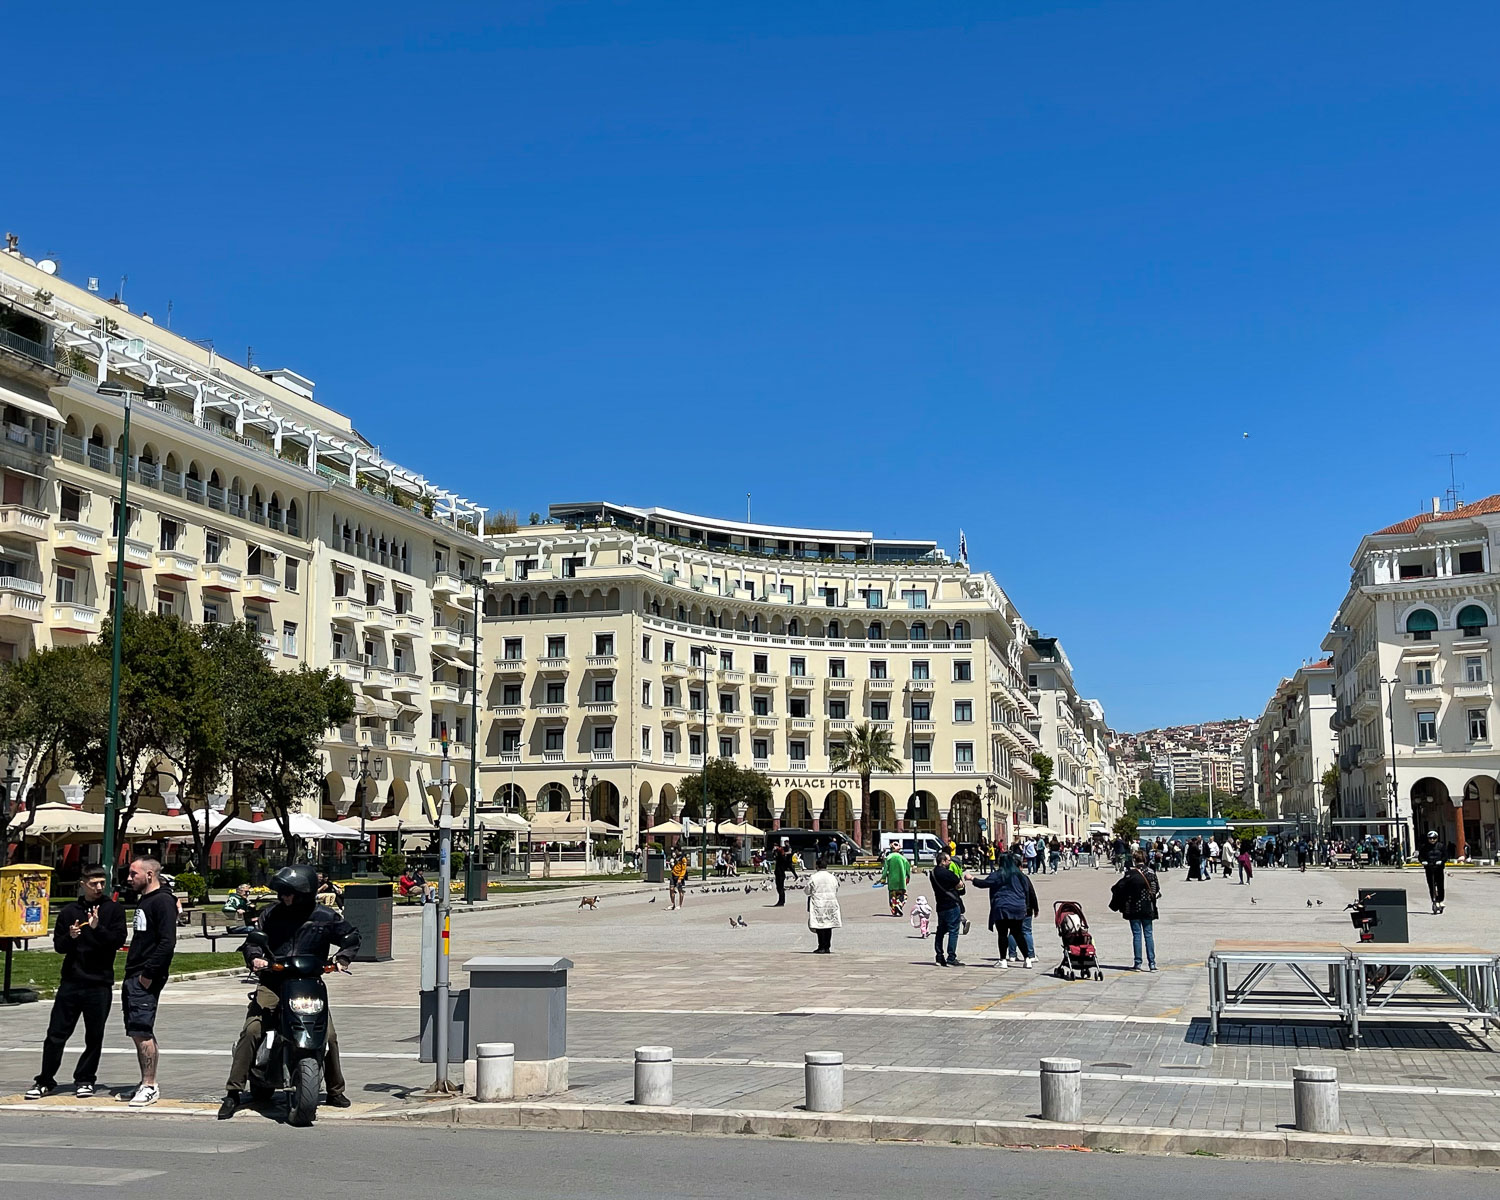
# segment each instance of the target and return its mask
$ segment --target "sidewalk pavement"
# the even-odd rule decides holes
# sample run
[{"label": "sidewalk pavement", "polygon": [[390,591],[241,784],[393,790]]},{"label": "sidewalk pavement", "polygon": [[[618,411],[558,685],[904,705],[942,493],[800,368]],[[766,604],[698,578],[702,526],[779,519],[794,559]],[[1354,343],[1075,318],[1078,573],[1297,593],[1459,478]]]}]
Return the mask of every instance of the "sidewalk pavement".
[{"label": "sidewalk pavement", "polygon": [[[1332,1024],[1267,1022],[1226,1027],[1219,1045],[1206,1045],[1206,953],[1214,940],[1273,930],[1278,939],[1348,940],[1352,930],[1342,909],[1358,884],[1411,888],[1414,940],[1487,943],[1500,877],[1472,871],[1450,883],[1448,912],[1442,919],[1420,912],[1421,877],[1411,872],[1260,872],[1251,886],[1164,877],[1157,973],[1130,973],[1128,932],[1106,907],[1112,872],[1083,870],[1034,879],[1046,913],[1055,898],[1079,899],[1089,914],[1107,975],[1103,982],[1067,982],[1043,973],[1055,963],[1057,942],[1045,917],[1037,923],[1038,969],[996,970],[993,944],[979,919],[959,950],[971,966],[939,970],[931,964],[932,943],[887,913],[884,892],[852,878],[841,888],[844,920],[831,956],[814,956],[799,895],[779,909],[758,881],[710,881],[677,913],[667,911],[665,892],[648,885],[605,895],[598,910],[579,910],[575,903],[498,907],[454,923],[454,982],[463,986],[462,961],[476,954],[562,954],[574,960],[569,1005],[570,1104],[611,1107],[630,1099],[634,1046],[661,1043],[675,1048],[677,1103],[699,1109],[790,1111],[802,1102],[802,1054],[810,1049],[843,1051],[847,1113],[941,1120],[1027,1121],[1038,1111],[1037,1059],[1064,1053],[1084,1063],[1084,1120],[1097,1125],[1271,1133],[1291,1122],[1291,1068],[1307,1064],[1339,1067],[1346,1130],[1369,1137],[1500,1142],[1500,1059],[1485,1040],[1457,1025],[1409,1022],[1369,1026],[1365,1050],[1349,1052]],[[354,977],[333,977],[333,1006],[353,1095],[367,1113],[422,1104],[433,1069],[417,1062],[416,922],[397,923],[393,963],[357,965]],[[248,989],[236,979],[207,979],[169,985],[159,1017],[164,1093],[174,1101],[207,1107],[218,1097]],[[0,1053],[0,1096],[23,1091],[34,1071],[47,1005],[7,1010]],[[113,1017],[103,1078],[122,1087],[134,1080],[134,1058]]]}]

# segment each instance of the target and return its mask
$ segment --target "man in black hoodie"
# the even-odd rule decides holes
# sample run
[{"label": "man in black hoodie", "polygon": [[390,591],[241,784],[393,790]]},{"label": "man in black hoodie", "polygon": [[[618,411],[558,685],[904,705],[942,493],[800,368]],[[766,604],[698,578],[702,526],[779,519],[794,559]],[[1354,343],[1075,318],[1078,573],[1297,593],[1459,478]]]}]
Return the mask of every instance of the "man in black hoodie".
[{"label": "man in black hoodie", "polygon": [[85,1030],[85,1049],[78,1059],[73,1076],[76,1096],[86,1099],[94,1094],[114,982],[114,958],[125,939],[125,909],[104,893],[108,874],[101,866],[87,870],[81,880],[81,897],[61,907],[54,931],[54,949],[65,956],[43,1047],[41,1068],[33,1087],[24,1094],[27,1100],[39,1099],[57,1089],[56,1076],[67,1044],[81,1015]]},{"label": "man in black hoodie", "polygon": [[[305,955],[325,960],[332,945],[340,948],[336,964],[344,971],[362,942],[359,930],[332,910],[316,905],[317,873],[310,865],[301,864],[281,868],[268,883],[278,896],[278,904],[263,911],[257,923],[265,935],[274,956]],[[218,1113],[219,1120],[230,1119],[239,1106],[267,1020],[272,1020],[280,1000],[279,981],[262,950],[247,943],[240,948],[247,965],[261,980],[249,1003],[244,1024],[233,1054],[225,1096]],[[328,1105],[349,1108],[331,1010],[328,1017],[324,1072]]]},{"label": "man in black hoodie", "polygon": [[159,1098],[156,1076],[159,1053],[154,1027],[159,997],[165,985],[175,949],[177,920],[176,899],[160,881],[161,865],[155,858],[139,857],[129,867],[129,885],[139,896],[124,971],[121,993],[125,1032],[135,1044],[141,1075],[140,1085],[131,1093],[116,1097],[138,1108],[154,1104]]}]

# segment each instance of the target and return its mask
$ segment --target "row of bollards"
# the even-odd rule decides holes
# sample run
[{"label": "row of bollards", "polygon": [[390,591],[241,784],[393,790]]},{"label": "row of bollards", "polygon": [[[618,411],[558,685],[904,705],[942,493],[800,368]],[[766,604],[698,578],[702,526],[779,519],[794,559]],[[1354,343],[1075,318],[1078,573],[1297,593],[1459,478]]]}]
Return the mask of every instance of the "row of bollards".
[{"label": "row of bollards", "polygon": [[[1300,1066],[1293,1068],[1294,1124],[1299,1132],[1332,1133],[1340,1131],[1339,1092],[1336,1067]],[[1076,1058],[1051,1057],[1040,1059],[1041,1117],[1050,1122],[1076,1124],[1082,1121],[1082,1062]],[[805,1110],[816,1112],[840,1112],[843,1108],[843,1056],[840,1052],[816,1051],[804,1055]],[[673,1051],[669,1046],[638,1047],[635,1052],[634,1103],[641,1106],[670,1106],[673,1102]]]},{"label": "row of bollards", "polygon": [[[673,1102],[673,1052],[670,1046],[637,1047],[634,1054],[634,1104],[642,1106],[670,1106]],[[805,1110],[817,1112],[840,1112],[843,1107],[843,1054],[838,1052],[816,1051],[804,1055]]]}]

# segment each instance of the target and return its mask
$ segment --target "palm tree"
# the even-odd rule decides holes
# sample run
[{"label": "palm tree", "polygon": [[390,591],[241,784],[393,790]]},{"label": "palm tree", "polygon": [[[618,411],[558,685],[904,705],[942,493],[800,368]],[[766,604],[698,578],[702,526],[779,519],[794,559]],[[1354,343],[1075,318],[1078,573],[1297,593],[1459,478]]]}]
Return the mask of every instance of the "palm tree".
[{"label": "palm tree", "polygon": [[893,752],[893,741],[890,732],[874,727],[869,722],[862,722],[852,730],[848,739],[837,748],[831,759],[831,768],[834,773],[855,772],[860,775],[861,789],[860,807],[855,817],[856,825],[855,840],[863,846],[861,825],[864,814],[868,811],[871,774],[876,771],[893,773],[899,771],[902,765]]}]

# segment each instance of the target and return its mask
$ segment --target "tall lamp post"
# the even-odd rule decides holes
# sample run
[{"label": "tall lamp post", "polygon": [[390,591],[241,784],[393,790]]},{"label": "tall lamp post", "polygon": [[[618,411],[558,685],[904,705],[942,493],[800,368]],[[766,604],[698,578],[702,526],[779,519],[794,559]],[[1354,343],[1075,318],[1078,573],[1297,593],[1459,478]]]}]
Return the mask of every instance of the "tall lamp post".
[{"label": "tall lamp post", "polygon": [[700,778],[702,782],[700,812],[700,880],[707,881],[707,841],[708,795],[707,767],[709,759],[709,707],[708,662],[713,647],[703,646],[700,650],[703,686],[702,696],[703,706],[703,739],[700,772]]},{"label": "tall lamp post", "polygon": [[108,890],[113,893],[115,882],[118,739],[122,648],[122,619],[125,589],[125,542],[128,531],[128,466],[130,459],[130,419],[132,398],[165,399],[165,388],[147,385],[136,391],[114,383],[104,382],[97,387],[98,395],[122,398],[124,414],[119,477],[119,508],[115,529],[117,545],[114,594],[112,605],[112,647],[102,855],[102,863],[108,873]]},{"label": "tall lamp post", "polygon": [[366,831],[369,793],[368,779],[383,779],[385,763],[383,756],[375,756],[372,763],[369,747],[362,747],[357,755],[350,755],[348,762],[350,776],[356,780],[356,798],[360,808],[360,863],[358,868],[361,872],[368,871],[368,863],[370,855],[368,835]]},{"label": "tall lamp post", "polygon": [[[8,828],[11,815],[11,803],[18,781],[12,762],[8,760],[5,774],[3,778],[3,791],[0,795],[0,851],[5,851],[0,857],[0,866],[5,865],[8,855]],[[21,805],[17,804],[15,808],[16,813],[21,812]]]},{"label": "tall lamp post", "polygon": [[1381,676],[1380,683],[1388,686],[1389,742],[1390,767],[1388,775],[1391,797],[1391,818],[1399,825],[1402,856],[1404,861],[1414,839],[1414,830],[1409,830],[1407,820],[1402,816],[1397,774],[1395,711],[1394,697],[1396,685],[1402,681],[1397,677],[1388,678]]},{"label": "tall lamp post", "polygon": [[573,776],[573,784],[580,796],[584,830],[585,852],[585,874],[588,874],[591,863],[591,844],[590,829],[591,817],[589,811],[589,795],[598,784],[598,776],[585,766],[581,772]]},{"label": "tall lamp post", "polygon": [[478,798],[477,761],[479,732],[478,715],[479,659],[480,624],[482,617],[481,593],[483,586],[483,577],[477,573],[464,580],[474,588],[474,616],[472,644],[470,771],[470,792],[468,806],[468,851],[465,874],[465,897],[467,903],[474,904],[476,899],[476,869],[475,862],[476,814]]},{"label": "tall lamp post", "polygon": [[912,821],[913,853],[914,863],[921,864],[921,854],[920,830],[917,816],[918,808],[916,775],[914,711],[913,707],[914,695],[911,688],[911,684],[908,680],[903,689],[906,699],[909,729],[909,740],[911,744],[911,793],[907,807],[913,814]]}]

